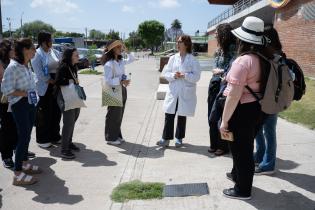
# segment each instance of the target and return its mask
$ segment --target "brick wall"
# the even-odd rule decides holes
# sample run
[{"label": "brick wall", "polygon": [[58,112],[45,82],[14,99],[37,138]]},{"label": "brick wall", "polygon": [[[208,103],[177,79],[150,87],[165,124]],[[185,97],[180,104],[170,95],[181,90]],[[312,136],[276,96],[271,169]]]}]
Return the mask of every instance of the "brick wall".
[{"label": "brick wall", "polygon": [[283,8],[277,10],[276,13],[274,25],[278,31],[283,47],[283,49],[287,56],[296,60],[304,71],[305,75],[315,77],[315,19],[310,20],[306,20],[303,15],[302,9],[305,4],[310,3],[314,3],[315,5],[315,0],[295,0],[290,2],[288,5]]},{"label": "brick wall", "polygon": [[215,51],[217,48],[217,43],[216,39],[214,35],[214,32],[213,32],[209,34],[208,45],[208,54],[209,56],[213,56]]}]

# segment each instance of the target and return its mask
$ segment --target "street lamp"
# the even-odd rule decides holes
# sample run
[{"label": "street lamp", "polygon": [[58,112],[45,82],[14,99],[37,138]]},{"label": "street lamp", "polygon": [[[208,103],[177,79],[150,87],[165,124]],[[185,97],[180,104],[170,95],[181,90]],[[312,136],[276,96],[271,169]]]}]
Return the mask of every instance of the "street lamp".
[{"label": "street lamp", "polygon": [[12,39],[11,25],[11,18],[7,17],[6,20],[7,20],[9,25],[9,29],[10,39]]}]

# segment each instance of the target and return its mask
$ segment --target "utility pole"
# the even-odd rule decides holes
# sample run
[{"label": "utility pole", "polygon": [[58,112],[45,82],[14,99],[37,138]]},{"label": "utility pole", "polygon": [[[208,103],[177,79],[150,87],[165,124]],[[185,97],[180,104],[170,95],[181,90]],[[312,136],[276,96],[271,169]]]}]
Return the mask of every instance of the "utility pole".
[{"label": "utility pole", "polygon": [[87,26],[85,29],[85,37],[86,39],[85,46],[87,49],[87,43],[88,39],[87,32]]},{"label": "utility pole", "polygon": [[1,0],[0,1],[0,42],[2,40],[3,36],[2,22],[2,18],[1,5]]},{"label": "utility pole", "polygon": [[9,25],[9,29],[10,39],[12,39],[12,35],[11,26],[11,20],[8,16],[6,19],[7,20]]},{"label": "utility pole", "polygon": [[22,27],[23,27],[23,18],[24,10],[21,15],[20,24],[21,22],[20,33],[21,33],[20,36],[22,39],[24,35]]}]

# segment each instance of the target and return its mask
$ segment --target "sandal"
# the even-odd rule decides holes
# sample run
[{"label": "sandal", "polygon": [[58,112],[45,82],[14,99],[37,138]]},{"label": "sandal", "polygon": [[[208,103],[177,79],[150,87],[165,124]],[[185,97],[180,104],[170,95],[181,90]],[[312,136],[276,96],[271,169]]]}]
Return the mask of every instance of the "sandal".
[{"label": "sandal", "polygon": [[24,172],[27,174],[38,174],[42,173],[42,171],[39,167],[39,166],[29,164],[28,162],[26,165],[27,166],[22,166],[23,173]]},{"label": "sandal", "polygon": [[22,172],[23,173],[19,173],[21,174],[17,176],[14,176],[13,181],[13,185],[18,186],[31,185],[36,183],[37,181],[38,180],[33,177],[34,176],[26,175],[26,174]]},{"label": "sandal", "polygon": [[218,149],[213,153],[217,156],[220,156],[226,153],[224,152],[226,151],[219,149]]}]

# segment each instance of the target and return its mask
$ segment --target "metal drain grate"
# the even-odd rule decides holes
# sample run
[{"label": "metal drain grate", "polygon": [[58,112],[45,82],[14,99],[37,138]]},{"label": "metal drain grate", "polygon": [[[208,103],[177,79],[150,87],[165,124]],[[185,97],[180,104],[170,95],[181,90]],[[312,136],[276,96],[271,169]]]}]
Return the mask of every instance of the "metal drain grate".
[{"label": "metal drain grate", "polygon": [[163,192],[163,196],[166,197],[175,197],[194,196],[199,196],[209,194],[209,189],[207,183],[194,183],[190,184],[184,184],[172,185],[168,185],[164,186]]}]

